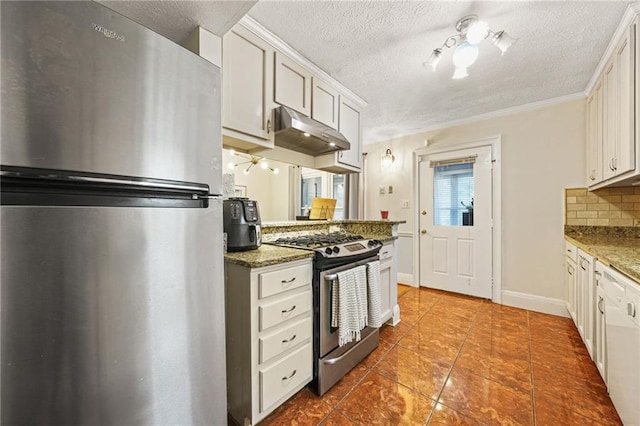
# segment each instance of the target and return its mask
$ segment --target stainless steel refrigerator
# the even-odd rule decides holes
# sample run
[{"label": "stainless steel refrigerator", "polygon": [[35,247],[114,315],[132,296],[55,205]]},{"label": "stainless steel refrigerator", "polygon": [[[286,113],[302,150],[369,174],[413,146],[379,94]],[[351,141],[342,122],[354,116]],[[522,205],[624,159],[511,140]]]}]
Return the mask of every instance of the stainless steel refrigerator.
[{"label": "stainless steel refrigerator", "polygon": [[0,2],[1,26],[1,337],[1,424],[127,425],[138,424],[226,424],[226,398],[221,199],[221,138],[220,73],[219,68],[157,34],[94,2],[4,2]]}]

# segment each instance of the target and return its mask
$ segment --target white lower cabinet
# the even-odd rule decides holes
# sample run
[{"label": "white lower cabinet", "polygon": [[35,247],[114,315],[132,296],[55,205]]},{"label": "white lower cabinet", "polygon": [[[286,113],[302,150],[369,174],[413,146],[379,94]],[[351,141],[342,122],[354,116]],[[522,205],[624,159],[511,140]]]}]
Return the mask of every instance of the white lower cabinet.
[{"label": "white lower cabinet", "polygon": [[569,243],[566,243],[565,272],[566,307],[572,319],[577,327],[576,304],[576,296],[577,274],[576,267],[577,269],[577,248]]},{"label": "white lower cabinet", "polygon": [[381,295],[380,299],[381,307],[381,322],[383,323],[393,318],[395,308],[397,304],[397,273],[394,253],[395,251],[395,245],[394,241],[385,242],[379,253],[380,261],[380,287]]},{"label": "white lower cabinet", "polygon": [[592,359],[594,358],[593,344],[595,323],[596,295],[594,273],[595,260],[592,256],[578,249],[577,282],[576,290],[578,303],[577,304],[578,329],[582,337],[584,343]]},{"label": "white lower cabinet", "polygon": [[596,299],[594,343],[594,350],[593,359],[603,380],[606,384],[607,380],[606,369],[606,334],[604,302],[605,302],[604,285],[603,281],[605,267],[601,262],[596,262],[595,270],[596,292]]},{"label": "white lower cabinet", "polygon": [[260,268],[250,268],[225,261],[225,294],[227,362],[227,392],[230,415],[240,424],[256,424],[312,380],[313,345],[312,340],[312,263],[309,259]]}]

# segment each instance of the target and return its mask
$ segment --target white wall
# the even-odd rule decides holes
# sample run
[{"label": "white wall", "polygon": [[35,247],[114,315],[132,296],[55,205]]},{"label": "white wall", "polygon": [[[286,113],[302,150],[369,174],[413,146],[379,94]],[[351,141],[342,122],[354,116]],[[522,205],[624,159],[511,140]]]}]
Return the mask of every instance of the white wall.
[{"label": "white wall", "polygon": [[289,177],[290,165],[269,160],[269,164],[279,169],[279,174],[276,175],[267,170],[263,170],[258,166],[253,166],[248,175],[243,174],[243,170],[248,165],[239,166],[233,171],[225,169],[230,161],[235,164],[240,162],[247,161],[244,157],[232,156],[228,150],[223,150],[223,167],[226,173],[235,173],[235,184],[247,187],[247,197],[257,201],[261,217],[263,222],[288,220],[289,208]]},{"label": "white wall", "polygon": [[[366,146],[366,195],[365,218],[380,218],[380,209],[389,210],[391,219],[408,221],[399,227],[400,232],[414,239],[413,224],[417,214],[413,197],[413,151],[424,147],[427,139],[434,145],[463,143],[498,135],[502,136],[502,234],[503,290],[556,299],[564,299],[563,268],[564,257],[563,222],[563,187],[585,186],[585,100],[578,100],[472,123],[404,137]],[[388,169],[381,168],[380,159],[388,147],[396,157],[395,163]],[[378,192],[381,186],[385,186],[387,191],[390,184],[394,193],[382,195]],[[400,274],[412,275],[414,267],[409,270],[398,269]],[[401,206],[402,200],[409,200],[410,208],[404,210]],[[406,259],[412,258],[412,253],[399,253],[399,257]],[[404,241],[400,249],[412,246]]]}]

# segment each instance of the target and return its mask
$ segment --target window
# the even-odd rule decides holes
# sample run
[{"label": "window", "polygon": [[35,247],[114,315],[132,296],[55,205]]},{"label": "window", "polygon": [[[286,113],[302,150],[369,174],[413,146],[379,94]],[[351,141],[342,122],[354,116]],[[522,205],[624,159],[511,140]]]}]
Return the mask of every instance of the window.
[{"label": "window", "polygon": [[337,200],[333,218],[335,220],[340,220],[346,217],[345,208],[345,188],[347,180],[345,176],[311,169],[302,168],[301,173],[301,203],[299,211],[301,216],[308,216],[311,206],[313,198],[319,197],[324,198],[334,198]]},{"label": "window", "polygon": [[444,165],[434,167],[434,225],[439,226],[473,226],[473,218],[474,183],[473,170],[473,163],[466,163],[462,164]]}]

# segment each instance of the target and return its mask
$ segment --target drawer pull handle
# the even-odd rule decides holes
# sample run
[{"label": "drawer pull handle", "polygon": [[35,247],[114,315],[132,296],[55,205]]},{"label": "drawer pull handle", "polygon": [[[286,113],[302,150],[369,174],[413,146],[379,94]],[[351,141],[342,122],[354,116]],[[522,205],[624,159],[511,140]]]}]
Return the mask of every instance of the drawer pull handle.
[{"label": "drawer pull handle", "polygon": [[282,340],[282,343],[289,343],[293,341],[296,337],[297,335],[294,334],[291,338]]},{"label": "drawer pull handle", "polygon": [[604,314],[604,311],[601,305],[602,305],[602,302],[604,302],[604,299],[600,297],[598,302],[597,307],[600,313],[603,314]]},{"label": "drawer pull handle", "polygon": [[292,312],[296,307],[296,305],[293,305],[290,309],[286,310],[283,310],[281,311],[283,314]]},{"label": "drawer pull handle", "polygon": [[297,371],[295,368],[292,373],[287,377],[282,377],[282,381],[286,381],[294,377],[297,372]]},{"label": "drawer pull handle", "polygon": [[283,287],[287,287],[288,286],[284,284],[289,284],[293,283],[296,279],[296,277],[294,277],[289,280],[281,280],[281,284],[283,284]]}]

